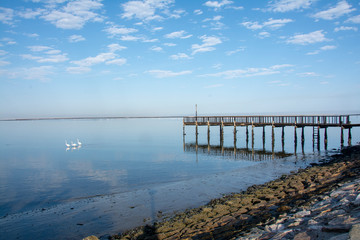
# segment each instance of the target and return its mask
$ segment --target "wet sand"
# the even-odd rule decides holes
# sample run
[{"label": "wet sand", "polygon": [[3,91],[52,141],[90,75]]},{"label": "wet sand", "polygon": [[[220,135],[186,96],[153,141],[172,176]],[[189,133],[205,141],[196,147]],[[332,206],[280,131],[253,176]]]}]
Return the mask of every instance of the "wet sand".
[{"label": "wet sand", "polygon": [[360,175],[360,146],[354,146],[343,149],[341,153],[333,156],[327,162],[302,169],[289,175],[284,175],[278,179],[261,185],[255,185],[240,193],[231,194],[211,201],[206,205],[180,213],[168,220],[136,228],[118,235],[101,237],[104,239],[217,239],[233,239],[240,238],[256,227],[265,227],[280,217],[297,209],[308,206],[319,200],[319,196],[333,191],[347,182],[356,181]]}]

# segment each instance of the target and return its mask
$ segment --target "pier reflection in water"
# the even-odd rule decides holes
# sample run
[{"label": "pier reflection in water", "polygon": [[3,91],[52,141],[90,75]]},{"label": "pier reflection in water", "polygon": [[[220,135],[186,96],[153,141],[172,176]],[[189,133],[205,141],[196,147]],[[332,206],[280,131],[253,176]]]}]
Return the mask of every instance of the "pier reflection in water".
[{"label": "pier reflection in water", "polygon": [[[192,152],[220,156],[234,156],[234,158],[240,160],[259,161],[284,158],[294,155],[296,156],[299,149],[305,156],[305,141],[311,141],[312,148],[312,152],[321,151],[321,146],[326,152],[328,149],[328,142],[329,136],[327,127],[323,128],[316,126],[305,129],[305,127],[293,127],[293,133],[289,134],[290,128],[285,129],[285,127],[263,126],[257,128],[251,125],[241,127],[241,135],[239,135],[239,128],[235,124],[232,132],[233,138],[233,142],[232,146],[224,146],[224,126],[220,126],[220,130],[219,134],[215,133],[216,144],[212,143],[214,139],[211,139],[211,129],[209,124],[207,127],[207,133],[200,134],[199,131],[198,126],[195,126],[195,130],[194,137],[188,137],[194,140],[188,143],[186,141],[186,137],[185,124],[183,127],[183,147],[185,152]],[[344,145],[344,138],[347,137],[347,145],[350,146],[352,141],[351,128],[347,129],[341,128],[335,128],[340,130],[339,134],[334,134],[339,136],[339,145],[341,149]],[[292,142],[293,146],[293,153],[287,152],[285,150],[285,143],[286,133],[292,136],[286,136],[289,138],[293,138],[293,143],[292,140],[287,139],[287,144]],[[277,138],[280,138],[281,146],[281,151],[276,149],[276,144],[279,148],[279,143],[275,144]],[[207,144],[204,143],[204,135],[206,135]],[[271,141],[271,151],[270,149],[267,141]],[[201,135],[202,140],[199,144],[199,135]],[[226,136],[228,137],[227,142],[229,139],[229,134]],[[269,128],[271,129],[269,135]],[[239,138],[241,141],[239,144]],[[255,142],[257,143],[255,147]]]}]

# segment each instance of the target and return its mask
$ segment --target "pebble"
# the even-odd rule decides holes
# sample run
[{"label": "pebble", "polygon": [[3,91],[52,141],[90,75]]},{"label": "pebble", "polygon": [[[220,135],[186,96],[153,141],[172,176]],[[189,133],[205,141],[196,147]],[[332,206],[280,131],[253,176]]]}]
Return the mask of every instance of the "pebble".
[{"label": "pebble", "polygon": [[[342,184],[336,189],[329,193],[319,197],[317,201],[306,209],[301,209],[287,214],[283,214],[274,220],[275,224],[270,223],[264,228],[266,232],[251,232],[245,236],[237,238],[235,240],[252,239],[295,239],[299,240],[316,239],[339,240],[360,240],[360,177],[347,184]],[[269,232],[277,234],[269,238]]]}]

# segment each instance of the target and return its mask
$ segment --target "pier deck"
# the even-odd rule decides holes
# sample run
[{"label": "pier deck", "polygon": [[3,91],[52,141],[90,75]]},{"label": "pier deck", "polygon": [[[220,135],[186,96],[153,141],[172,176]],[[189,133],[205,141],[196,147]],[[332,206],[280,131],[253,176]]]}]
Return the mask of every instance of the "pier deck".
[{"label": "pier deck", "polygon": [[351,115],[305,115],[301,116],[189,116],[183,118],[183,125],[192,125],[201,126],[205,125],[210,126],[252,126],[256,127],[261,126],[266,126],[281,127],[290,126],[303,127],[310,126],[323,128],[332,127],[336,127],[349,128],[356,127],[360,126],[360,123],[351,123],[350,118]]}]

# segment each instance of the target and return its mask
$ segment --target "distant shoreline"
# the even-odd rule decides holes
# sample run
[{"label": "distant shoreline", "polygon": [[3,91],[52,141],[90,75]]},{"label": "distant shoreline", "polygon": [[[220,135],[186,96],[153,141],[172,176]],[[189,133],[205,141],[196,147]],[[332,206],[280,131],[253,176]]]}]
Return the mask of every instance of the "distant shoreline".
[{"label": "distant shoreline", "polygon": [[18,118],[4,119],[0,119],[0,121],[31,121],[50,120],[88,120],[115,119],[161,119],[178,118],[182,118],[185,116],[116,116],[118,117],[112,116],[113,117],[106,116],[108,117],[52,117],[32,118]]}]

